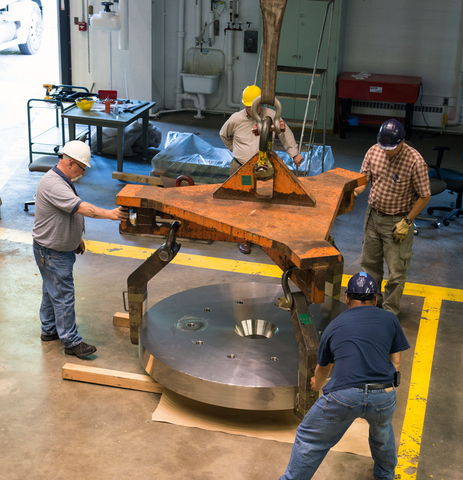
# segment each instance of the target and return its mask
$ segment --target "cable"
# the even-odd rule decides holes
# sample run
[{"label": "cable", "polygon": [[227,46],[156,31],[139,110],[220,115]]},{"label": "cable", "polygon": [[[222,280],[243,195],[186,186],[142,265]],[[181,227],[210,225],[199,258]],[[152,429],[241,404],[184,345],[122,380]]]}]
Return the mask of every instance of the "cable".
[{"label": "cable", "polygon": [[424,88],[422,83],[420,86],[421,94],[419,102],[421,107],[421,111],[423,119],[426,125],[426,129],[420,134],[418,138],[421,140],[425,138],[433,138],[438,136],[442,134],[442,131],[432,135],[426,135],[426,132],[431,128],[427,122],[424,113],[424,107],[422,103],[422,99],[424,95]]}]

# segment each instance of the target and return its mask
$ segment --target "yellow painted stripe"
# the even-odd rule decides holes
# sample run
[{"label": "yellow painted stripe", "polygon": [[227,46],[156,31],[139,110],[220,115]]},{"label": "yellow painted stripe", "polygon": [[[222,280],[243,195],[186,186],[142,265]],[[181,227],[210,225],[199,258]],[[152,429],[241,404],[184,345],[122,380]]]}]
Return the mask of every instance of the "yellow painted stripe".
[{"label": "yellow painted stripe", "polygon": [[[257,275],[277,278],[281,277],[282,272],[277,265],[224,259],[199,255],[184,254],[180,252],[172,263],[179,265]],[[154,253],[154,249],[102,242],[89,240],[85,240],[88,251],[92,253],[144,260]],[[404,295],[426,297],[430,295],[438,297],[444,300],[463,302],[463,290],[411,283],[405,283]],[[32,239],[30,232],[19,231],[11,229],[0,228],[0,240],[4,240],[32,244]],[[342,286],[346,287],[351,275],[343,275]]]},{"label": "yellow painted stripe", "polygon": [[398,462],[395,479],[403,480],[414,480],[416,476],[420,451],[429,387],[431,376],[432,365],[442,300],[437,296],[429,296],[425,298],[420,323],[414,355],[411,379],[406,411],[398,451]]},{"label": "yellow painted stripe", "polygon": [[[411,381],[407,405],[398,453],[399,461],[396,471],[396,479],[407,480],[415,480],[420,450],[433,358],[441,305],[443,300],[463,302],[463,290],[410,283],[405,284],[404,295],[424,297],[424,302],[413,362]],[[282,271],[275,265],[233,260],[197,255],[179,253],[172,263],[179,265],[248,274],[280,278]],[[154,249],[86,240],[87,250],[92,253],[144,260],[154,253]],[[0,228],[0,240],[32,244],[31,233]],[[343,274],[342,284],[345,288],[351,276]]]},{"label": "yellow painted stripe", "polygon": [[[271,277],[280,278],[282,274],[282,270],[277,266],[273,264],[256,263],[243,261],[225,259],[213,257],[189,254],[183,254],[180,251],[171,263],[178,265],[247,274]],[[149,257],[156,250],[129,246],[92,241],[85,240],[87,250],[92,253],[134,258],[145,259]]]}]

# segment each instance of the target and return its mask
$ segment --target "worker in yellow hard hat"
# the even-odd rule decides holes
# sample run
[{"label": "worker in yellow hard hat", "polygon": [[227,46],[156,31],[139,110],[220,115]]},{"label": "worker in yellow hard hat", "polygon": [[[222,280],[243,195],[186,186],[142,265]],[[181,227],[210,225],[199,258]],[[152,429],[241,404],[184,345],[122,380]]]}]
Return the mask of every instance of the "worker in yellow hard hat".
[{"label": "worker in yellow hard hat", "polygon": [[[255,85],[250,85],[245,88],[242,95],[242,102],[245,109],[233,114],[222,127],[220,131],[220,135],[225,145],[233,154],[233,158],[231,162],[229,174],[231,175],[258,153],[259,149],[259,137],[252,132],[253,127],[256,123],[251,114],[251,107],[255,99],[261,95],[261,89]],[[301,164],[303,159],[299,152],[294,136],[290,129],[285,124],[285,131],[279,134],[278,137],[289,155],[297,166]],[[269,116],[273,119],[275,116],[275,110],[258,105],[258,114],[263,118]],[[245,243],[240,245],[240,252],[247,254],[251,252],[251,244]]]}]

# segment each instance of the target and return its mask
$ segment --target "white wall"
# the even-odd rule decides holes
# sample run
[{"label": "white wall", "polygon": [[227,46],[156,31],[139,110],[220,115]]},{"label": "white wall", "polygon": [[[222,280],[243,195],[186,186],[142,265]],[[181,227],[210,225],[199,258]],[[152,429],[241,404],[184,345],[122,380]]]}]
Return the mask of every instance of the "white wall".
[{"label": "white wall", "polygon": [[[367,71],[372,73],[421,76],[423,84],[423,105],[442,105],[444,96],[450,99],[449,117],[453,119],[461,78],[463,43],[463,2],[459,0],[346,0],[342,45],[343,55],[340,70],[347,71]],[[419,117],[415,115],[415,120],[420,121]]]},{"label": "white wall", "polygon": [[[88,33],[78,32],[78,27],[73,22],[74,17],[82,18],[82,6],[80,2],[71,2],[71,28],[72,72],[73,84],[91,87],[95,81],[94,91],[111,88],[118,90],[118,96],[157,101],[156,109],[162,108],[173,109],[176,105],[176,94],[175,89],[178,76],[178,67],[177,56],[179,39],[178,34],[179,8],[179,0],[129,0],[129,51],[118,50],[118,33],[96,30],[90,26],[90,73],[88,69]],[[257,61],[257,54],[243,53],[244,37],[244,30],[248,28],[245,22],[252,22],[251,29],[257,29],[259,25],[260,9],[259,0],[241,0],[239,21],[243,22],[242,31],[224,33],[229,17],[229,0],[226,0],[226,7],[219,19],[217,14],[222,8],[219,4],[215,12],[220,24],[220,32],[212,46],[202,47],[226,51],[227,42],[231,36],[233,40],[233,82],[232,103],[240,104],[242,88],[253,83]],[[210,0],[185,0],[184,62],[189,48],[195,47],[195,37],[199,34],[200,26],[197,21],[197,3],[202,6],[201,10],[202,26],[207,19],[211,4]],[[237,109],[227,105],[227,58],[225,61],[217,92],[206,96],[206,109],[235,112]],[[90,0],[89,4],[94,6],[94,12],[98,13],[103,8],[98,1]],[[186,100],[183,107],[193,107],[193,102]],[[115,4],[112,8],[117,11],[119,6]]]},{"label": "white wall", "polygon": [[[244,30],[248,28],[245,22],[251,22],[251,29],[259,28],[260,8],[258,0],[240,0],[239,21],[243,23],[241,31],[223,33],[229,19],[228,6],[230,0],[226,0],[226,7],[223,13],[218,17],[222,8],[220,4],[214,12],[220,23],[220,31],[212,46],[204,45],[203,48],[221,50],[226,54],[228,41],[232,38],[233,42],[233,87],[232,102],[240,103],[242,90],[248,85],[253,84],[257,62],[257,54],[243,53],[244,39]],[[176,101],[175,88],[178,74],[177,69],[177,60],[178,42],[182,40],[178,36],[179,0],[163,0],[165,7],[165,85],[165,107],[171,109],[175,108]],[[185,62],[188,49],[195,47],[195,38],[199,33],[200,27],[197,21],[197,11],[196,0],[185,0],[185,15],[184,58]],[[220,78],[219,85],[216,93],[206,96],[206,108],[221,111],[234,111],[238,109],[227,107],[227,56],[225,55],[224,70]],[[202,25],[207,21],[211,3],[210,0],[199,0],[198,3],[202,5],[201,11]],[[183,106],[192,107],[191,101],[186,101]],[[207,33],[203,36],[208,37]]]},{"label": "white wall", "polygon": [[[79,32],[78,26],[74,24],[74,17],[82,19],[83,15],[81,2],[70,2],[71,28],[72,81],[74,85],[80,85],[89,88],[95,83],[94,92],[104,89],[116,89],[120,98],[128,97],[133,99],[152,100],[152,53],[151,49],[152,9],[151,0],[129,1],[129,50],[119,50],[119,33],[101,30],[88,26],[88,32]],[[90,0],[88,5],[93,5],[95,14],[104,9],[99,1]],[[117,11],[119,6],[116,4],[111,7]],[[87,14],[84,19],[88,22]]]},{"label": "white wall", "polygon": [[[422,76],[424,95],[421,101],[424,105],[442,105],[444,96],[450,98],[448,114],[450,120],[455,119],[455,107],[461,82],[463,46],[463,0],[335,0],[343,3],[343,24],[340,49],[339,71],[368,71],[375,73]],[[88,37],[71,22],[73,84],[91,87],[94,81],[97,89],[115,88],[124,96],[157,102],[157,107],[172,109],[176,107],[176,89],[178,74],[177,54],[178,50],[179,0],[129,0],[130,51],[118,50],[117,32],[112,34],[112,46],[110,51],[109,32],[90,30],[90,72],[88,72]],[[243,87],[253,83],[258,55],[243,53],[244,35],[243,31],[233,33],[232,81],[233,87],[231,103],[239,104]],[[184,61],[188,49],[194,46],[200,27],[197,23],[196,3],[202,4],[201,17],[205,21],[211,4],[210,0],[185,0]],[[217,92],[206,96],[206,109],[218,111],[236,111],[227,100],[227,56]],[[251,29],[259,29],[260,11],[259,0],[240,0],[240,20],[246,30],[246,20],[252,22]],[[227,52],[227,42],[231,32],[224,36],[224,29],[227,25],[229,0],[226,0],[226,8],[220,19],[220,33],[212,47]],[[82,16],[82,2],[71,2],[71,19]],[[96,12],[102,9],[99,1],[90,0]],[[192,101],[185,100],[184,107],[193,107]],[[419,116],[415,113],[415,124],[420,122]],[[291,8],[292,0],[288,0],[287,10]]]}]

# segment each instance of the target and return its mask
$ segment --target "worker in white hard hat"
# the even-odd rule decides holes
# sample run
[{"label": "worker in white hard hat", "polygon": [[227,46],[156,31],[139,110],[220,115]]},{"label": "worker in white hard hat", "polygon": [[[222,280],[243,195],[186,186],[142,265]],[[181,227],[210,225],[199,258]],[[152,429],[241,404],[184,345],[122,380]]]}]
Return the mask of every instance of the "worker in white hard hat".
[{"label": "worker in white hard hat", "polygon": [[[259,137],[252,132],[253,127],[256,123],[251,114],[251,107],[255,99],[261,95],[261,89],[254,84],[243,89],[242,102],[245,108],[238,112],[233,114],[222,127],[220,131],[220,135],[226,147],[232,152],[233,156],[230,166],[230,176],[259,152]],[[278,136],[289,156],[293,159],[294,163],[298,166],[302,163],[303,159],[300,154],[293,134],[287,125],[285,125],[285,131],[279,134]],[[263,107],[259,104],[258,111],[259,115],[263,118],[269,116],[273,119],[275,116],[275,111],[269,108]],[[241,252],[247,254],[251,253],[251,245],[248,243],[244,243],[239,246]]]},{"label": "worker in white hard hat", "polygon": [[73,183],[85,173],[86,168],[90,168],[91,153],[88,145],[80,141],[70,141],[63,147],[58,164],[46,173],[38,184],[35,202],[35,224],[32,232],[34,255],[43,280],[42,301],[40,309],[41,331],[41,340],[45,342],[59,339],[64,345],[65,353],[82,357],[93,354],[97,350],[95,346],[86,344],[78,332],[75,318],[73,268],[77,254],[86,252],[82,235],[85,229],[84,217],[121,221],[128,218],[128,212],[123,206],[110,210],[97,207],[80,199]]}]

